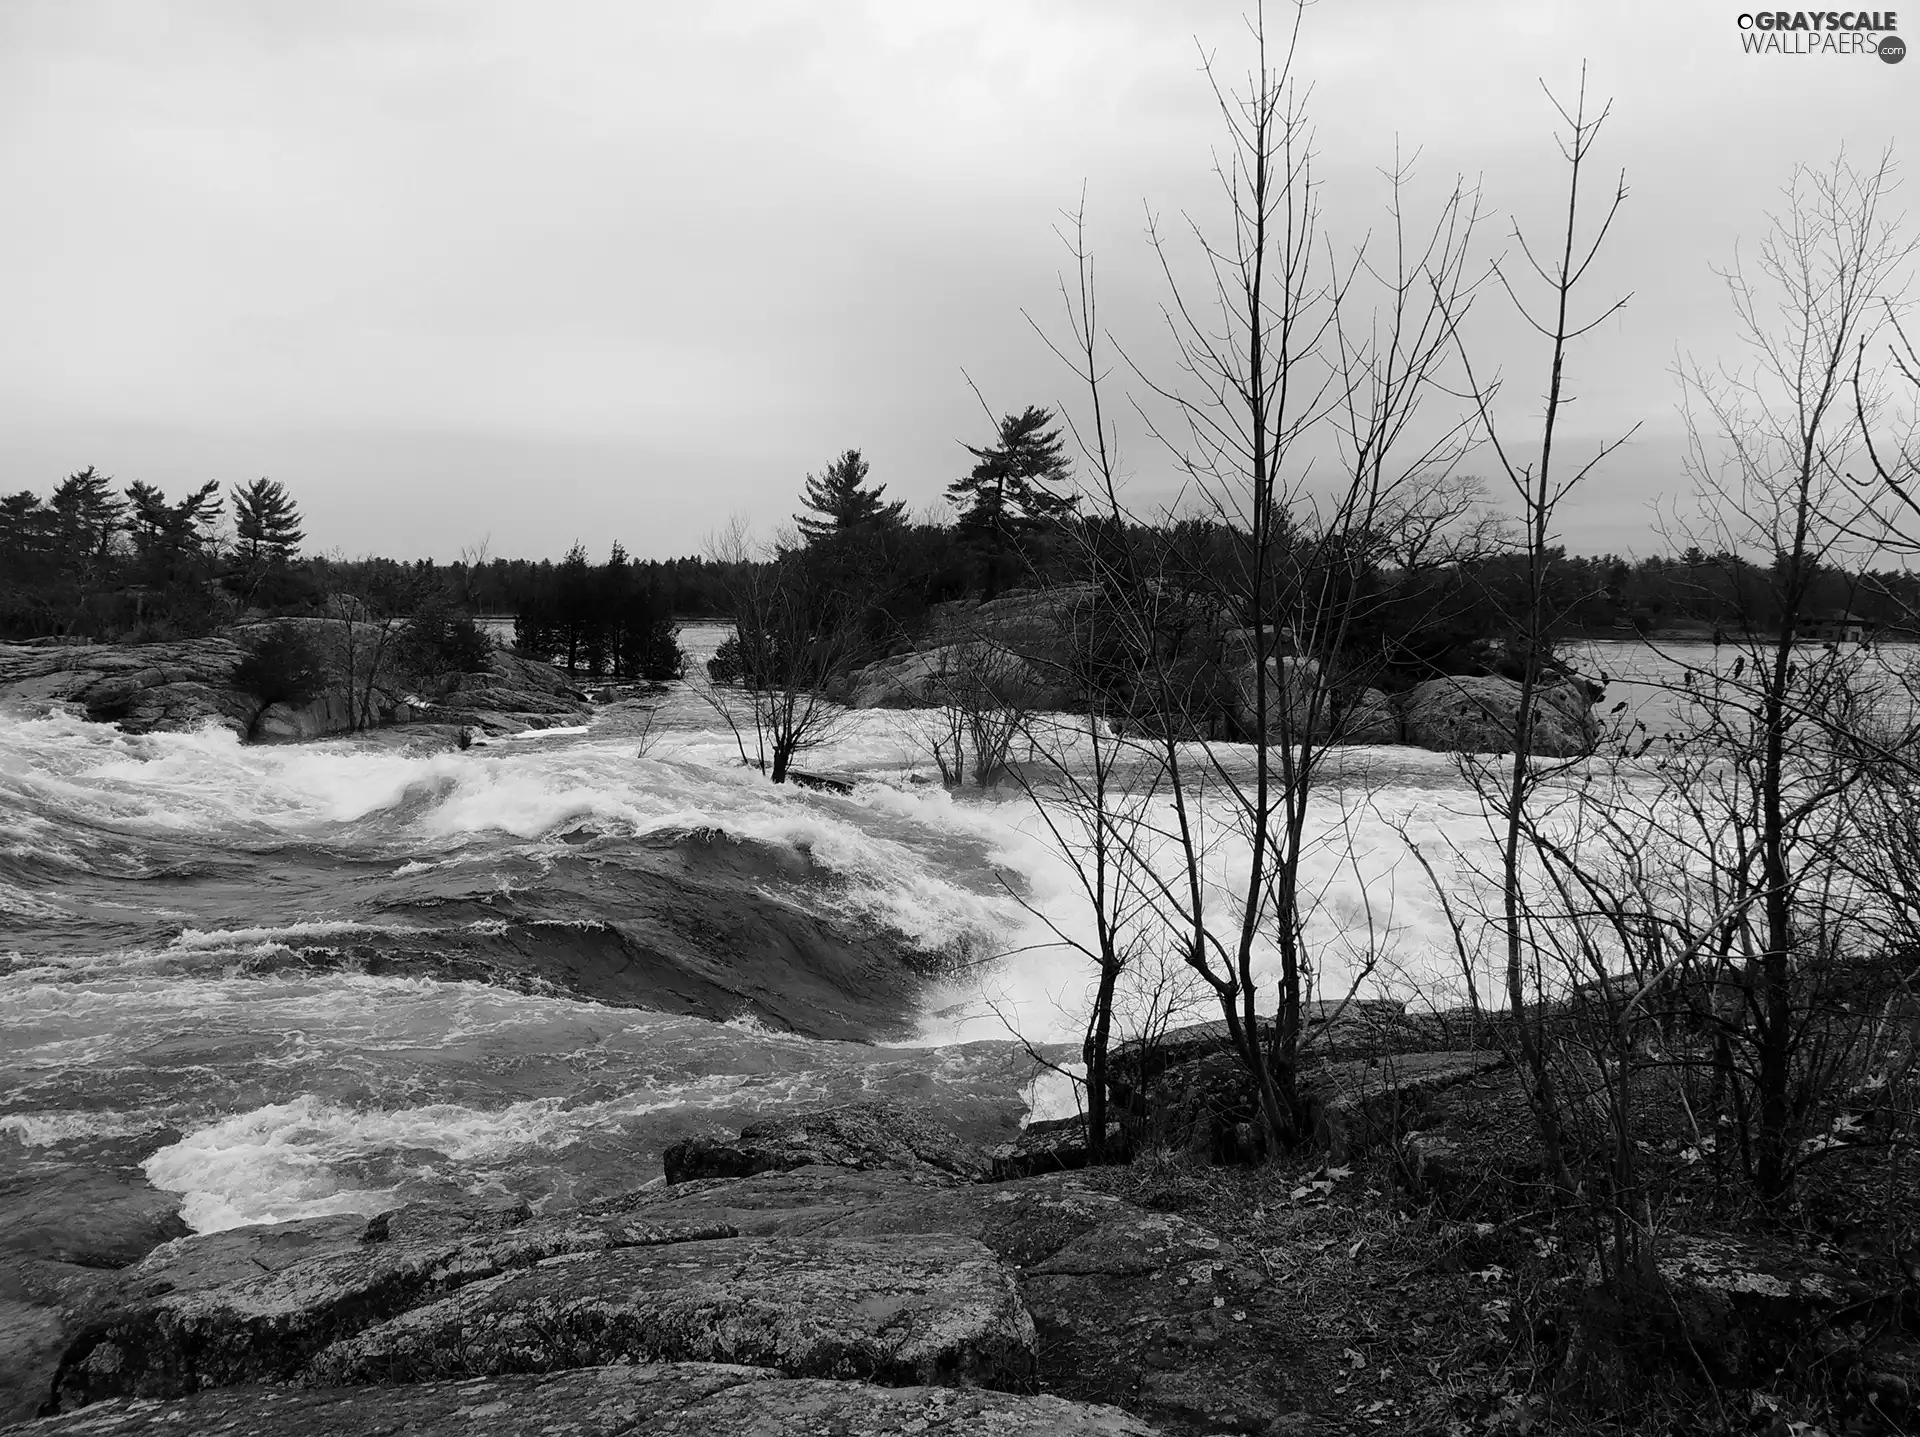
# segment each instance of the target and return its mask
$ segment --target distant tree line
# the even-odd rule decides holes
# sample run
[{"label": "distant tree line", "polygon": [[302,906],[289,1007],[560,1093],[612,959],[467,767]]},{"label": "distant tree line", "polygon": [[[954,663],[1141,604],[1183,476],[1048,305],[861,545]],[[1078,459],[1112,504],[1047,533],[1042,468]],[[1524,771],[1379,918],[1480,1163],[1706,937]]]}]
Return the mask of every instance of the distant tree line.
[{"label": "distant tree line", "polygon": [[523,656],[543,658],[591,675],[662,680],[680,677],[681,656],[675,635],[671,599],[656,578],[630,562],[622,546],[615,542],[607,563],[592,565],[583,546],[576,543],[558,566],[539,571],[519,595],[514,627],[515,647]]},{"label": "distant tree line", "polygon": [[31,489],[0,496],[0,637],[24,638],[61,633],[94,637],[162,637],[207,631],[252,605],[298,605],[312,587],[296,562],[304,535],[298,508],[283,485],[266,477],[233,487],[226,496],[212,480],[177,500],[141,480],[117,489],[112,478],[90,466],[65,477],[44,500]]},{"label": "distant tree line", "polygon": [[[1209,518],[1146,525],[1079,511],[1062,435],[1049,410],[1032,406],[1001,419],[990,443],[963,446],[973,463],[947,487],[953,522],[911,518],[855,448],[804,478],[794,527],[768,549],[642,561],[617,544],[597,563],[579,543],[558,561],[490,557],[482,547],[451,563],[303,555],[304,518],[285,485],[264,477],[222,492],[213,481],[175,498],[140,480],[121,486],[91,466],[67,476],[44,498],[29,489],[0,497],[0,639],[55,635],[126,640],[192,636],[244,618],[326,613],[331,596],[399,592],[424,613],[512,618],[518,648],[595,676],[662,677],[676,670],[675,619],[737,619],[744,587],[768,592],[759,570],[776,565],[781,586],[808,590],[811,606],[783,605],[801,626],[845,628],[845,663],[877,658],[922,626],[932,605],[968,596],[991,598],[1011,587],[1085,582],[1095,568],[1112,580],[1118,549],[1155,556],[1138,568],[1168,582],[1236,562],[1234,526]],[[1392,534],[1369,546],[1368,601],[1347,640],[1383,663],[1386,683],[1499,668],[1505,642],[1502,615],[1517,611],[1528,568],[1467,485],[1435,494],[1430,514],[1391,515]],[[1674,556],[1550,555],[1544,603],[1564,636],[1765,631],[1780,618],[1769,610],[1777,560],[1695,547]],[[1920,577],[1903,570],[1858,573],[1828,564],[1812,576],[1810,608],[1895,633],[1920,604]],[[762,659],[795,646],[757,643]]]}]

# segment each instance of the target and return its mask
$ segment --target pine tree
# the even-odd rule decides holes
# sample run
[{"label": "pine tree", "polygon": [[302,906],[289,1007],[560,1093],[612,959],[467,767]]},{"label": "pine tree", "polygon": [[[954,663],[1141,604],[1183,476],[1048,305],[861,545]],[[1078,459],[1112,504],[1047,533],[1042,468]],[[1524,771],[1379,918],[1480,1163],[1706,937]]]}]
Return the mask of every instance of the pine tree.
[{"label": "pine tree", "polygon": [[243,486],[236,485],[232,491],[236,533],[242,558],[249,571],[288,563],[295,557],[304,535],[297,506],[282,484],[263,477]]},{"label": "pine tree", "polygon": [[214,540],[213,527],[219,519],[223,503],[217,481],[209,481],[180,502],[169,502],[157,487],[135,480],[125,491],[131,510],[129,529],[144,572],[144,581],[151,584],[170,584],[187,579],[199,560],[206,558]]},{"label": "pine tree", "polygon": [[1060,431],[1052,427],[1052,414],[1045,408],[1030,406],[1022,414],[1005,416],[1000,424],[997,444],[983,448],[965,446],[977,461],[970,472],[950,485],[946,494],[959,510],[962,529],[994,534],[1009,542],[1018,532],[1067,514],[1078,502],[1074,496],[1054,492],[1053,486],[1064,486],[1071,476]]},{"label": "pine tree", "polygon": [[127,512],[127,504],[111,491],[112,479],[90,466],[67,477],[52,493],[49,504],[56,543],[63,563],[74,572],[91,572],[106,561]]},{"label": "pine tree", "polygon": [[1022,414],[1005,416],[999,426],[998,443],[984,448],[965,446],[976,461],[971,471],[948,487],[947,496],[960,512],[959,527],[984,553],[984,588],[988,598],[998,595],[1012,556],[1019,551],[1024,535],[1070,513],[1078,498],[1054,490],[1070,481],[1070,470],[1059,429],[1052,428],[1052,414],[1045,408],[1030,405]]},{"label": "pine tree", "polygon": [[811,543],[860,529],[895,525],[903,522],[905,503],[884,501],[885,485],[866,486],[869,466],[858,450],[848,449],[818,476],[807,474],[802,502],[819,517],[796,515],[796,521],[804,538]]}]

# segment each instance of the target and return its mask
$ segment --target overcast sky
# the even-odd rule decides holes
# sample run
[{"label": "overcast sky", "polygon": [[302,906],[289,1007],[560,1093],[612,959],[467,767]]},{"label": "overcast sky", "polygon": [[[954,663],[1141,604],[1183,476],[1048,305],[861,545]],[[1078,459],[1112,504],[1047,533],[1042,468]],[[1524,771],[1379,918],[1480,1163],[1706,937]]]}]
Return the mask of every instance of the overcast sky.
[{"label": "overcast sky", "polygon": [[[1058,213],[1086,192],[1110,320],[1151,356],[1155,291],[1142,251],[1142,205],[1211,222],[1220,212],[1206,175],[1220,126],[1198,68],[1196,39],[1235,75],[1249,62],[1234,0],[1011,0],[668,4],[658,0],[0,1],[0,490],[40,489],[85,464],[168,488],[269,475],[290,485],[308,516],[309,548],[446,557],[489,534],[495,555],[555,556],[575,539],[657,557],[694,551],[733,512],[784,521],[804,476],[850,446],[916,511],[936,502],[987,427],[963,370],[998,412],[1077,397],[1021,314],[1053,315]],[[1436,199],[1458,171],[1482,185],[1496,242],[1509,214],[1547,228],[1562,181],[1541,81],[1570,90],[1583,60],[1615,111],[1598,163],[1625,170],[1632,194],[1591,292],[1633,297],[1574,357],[1575,433],[1592,438],[1643,425],[1570,513],[1565,537],[1578,549],[1653,550],[1648,504],[1679,489],[1675,356],[1731,353],[1730,312],[1712,270],[1756,237],[1794,161],[1828,162],[1842,144],[1865,160],[1920,126],[1920,60],[1743,54],[1733,2],[1322,0],[1309,11],[1299,73],[1311,82],[1330,232],[1349,243],[1379,219],[1393,146],[1420,147],[1421,195]],[[1513,326],[1484,326],[1488,359],[1537,391],[1541,354]],[[1168,480],[1162,456],[1130,443],[1132,482],[1149,499]]]}]

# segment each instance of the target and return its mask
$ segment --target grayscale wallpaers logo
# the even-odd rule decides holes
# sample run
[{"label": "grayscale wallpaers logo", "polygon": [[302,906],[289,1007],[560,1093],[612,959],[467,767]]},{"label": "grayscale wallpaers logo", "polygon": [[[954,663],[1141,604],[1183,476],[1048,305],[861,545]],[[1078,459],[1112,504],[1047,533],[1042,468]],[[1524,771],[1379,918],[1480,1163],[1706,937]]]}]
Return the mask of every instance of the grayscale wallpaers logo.
[{"label": "grayscale wallpaers logo", "polygon": [[1749,54],[1819,54],[1876,56],[1886,64],[1896,64],[1905,57],[1906,44],[1897,34],[1897,13],[1892,11],[1760,12],[1741,14],[1737,21],[1743,49]]}]

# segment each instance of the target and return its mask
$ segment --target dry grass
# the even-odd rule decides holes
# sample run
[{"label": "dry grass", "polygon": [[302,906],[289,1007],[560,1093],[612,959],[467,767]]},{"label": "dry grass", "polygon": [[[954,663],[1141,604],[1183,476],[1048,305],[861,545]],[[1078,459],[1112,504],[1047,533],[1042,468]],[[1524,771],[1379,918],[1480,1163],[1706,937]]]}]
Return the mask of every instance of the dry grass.
[{"label": "dry grass", "polygon": [[1546,1210],[1515,1214],[1494,1222],[1451,1219],[1409,1202],[1384,1154],[1345,1170],[1308,1157],[1247,1168],[1214,1168],[1183,1155],[1148,1152],[1129,1166],[1088,1175],[1106,1189],[1143,1207],[1176,1213],[1210,1228],[1262,1268],[1274,1294],[1275,1351],[1284,1351],[1303,1413],[1283,1430],[1294,1433],[1497,1434],[1766,1433],[1768,1437],[1810,1437],[1847,1430],[1898,1432],[1898,1427],[1842,1428],[1825,1393],[1796,1385],[1785,1373],[1770,1390],[1719,1392],[1697,1372],[1630,1370],[1620,1364],[1576,1392],[1561,1378],[1590,1255],[1577,1223]]}]

